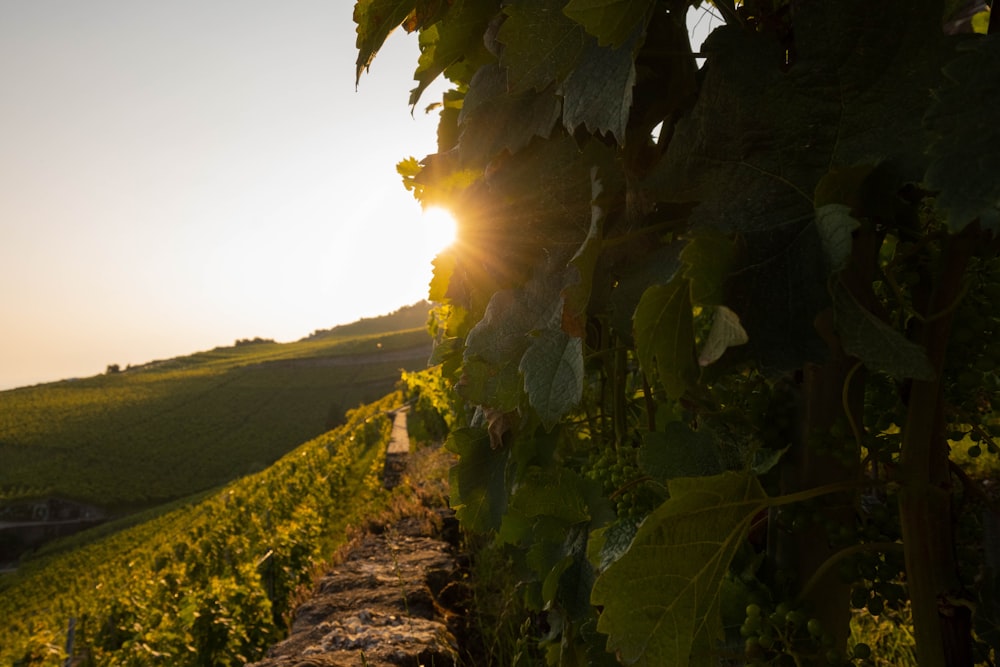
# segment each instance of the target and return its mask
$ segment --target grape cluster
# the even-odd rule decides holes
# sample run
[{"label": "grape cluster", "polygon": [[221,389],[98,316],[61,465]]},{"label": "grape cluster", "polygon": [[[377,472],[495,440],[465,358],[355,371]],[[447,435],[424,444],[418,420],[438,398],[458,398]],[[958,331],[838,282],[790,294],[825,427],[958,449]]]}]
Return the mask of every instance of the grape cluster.
[{"label": "grape cluster", "polygon": [[637,521],[647,515],[657,503],[657,495],[649,488],[647,477],[640,469],[636,460],[637,448],[624,446],[619,448],[609,447],[604,448],[591,457],[585,476],[600,483],[605,496],[611,499],[619,517]]},{"label": "grape cluster", "polygon": [[797,608],[783,602],[772,608],[765,608],[759,603],[750,603],[745,610],[746,616],[739,633],[744,639],[744,651],[747,664],[752,666],[775,665],[781,667],[799,665],[845,665],[851,663],[851,659],[864,660],[870,656],[871,650],[867,644],[857,643],[848,656],[834,645],[834,639],[818,619],[810,617],[804,608]]}]

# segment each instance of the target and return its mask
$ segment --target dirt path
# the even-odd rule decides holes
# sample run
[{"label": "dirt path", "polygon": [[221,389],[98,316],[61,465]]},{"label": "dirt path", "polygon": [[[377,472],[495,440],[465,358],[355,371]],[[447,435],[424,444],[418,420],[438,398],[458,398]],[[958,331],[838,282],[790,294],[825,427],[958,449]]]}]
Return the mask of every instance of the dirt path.
[{"label": "dirt path", "polygon": [[[451,511],[441,507],[415,507],[383,525],[373,524],[348,546],[340,563],[321,578],[311,598],[297,608],[289,638],[271,648],[265,659],[249,667],[345,667],[350,666],[453,667],[457,664],[459,647],[454,635],[462,633],[461,625],[466,617],[467,590],[460,580],[460,570],[452,544],[443,537],[446,532],[458,537]],[[400,483],[410,457],[406,425],[406,410],[395,412],[392,438],[387,453],[385,480],[387,487]]]}]

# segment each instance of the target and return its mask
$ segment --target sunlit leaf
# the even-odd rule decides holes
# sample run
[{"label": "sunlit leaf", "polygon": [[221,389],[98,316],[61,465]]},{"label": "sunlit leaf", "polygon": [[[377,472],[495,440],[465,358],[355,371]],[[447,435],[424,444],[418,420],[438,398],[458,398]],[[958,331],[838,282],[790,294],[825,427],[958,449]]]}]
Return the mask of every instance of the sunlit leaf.
[{"label": "sunlit leaf", "polygon": [[670,498],[645,519],[627,552],[598,577],[592,593],[592,603],[604,606],[597,628],[608,636],[608,649],[619,654],[623,663],[647,667],[700,665],[709,664],[709,656],[721,638],[720,586],[733,558],[745,540],[751,519],[766,505],[766,495],[753,474],[725,473],[720,476],[676,479],[669,483]]}]

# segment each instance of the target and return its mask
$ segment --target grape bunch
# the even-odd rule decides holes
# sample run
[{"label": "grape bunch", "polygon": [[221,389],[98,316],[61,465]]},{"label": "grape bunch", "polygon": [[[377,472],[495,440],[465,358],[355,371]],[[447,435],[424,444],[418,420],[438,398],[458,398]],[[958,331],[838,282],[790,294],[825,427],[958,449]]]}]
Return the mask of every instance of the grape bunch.
[{"label": "grape bunch", "polygon": [[745,610],[746,616],[739,633],[744,639],[744,651],[747,664],[753,666],[774,665],[780,667],[794,667],[800,665],[847,665],[856,660],[866,660],[872,652],[867,644],[857,643],[848,654],[834,646],[833,636],[825,630],[818,619],[810,617],[805,609],[782,602],[771,608],[766,608],[757,603],[748,604]]},{"label": "grape bunch", "polygon": [[637,448],[629,446],[613,447],[609,446],[603,448],[591,457],[585,476],[600,483],[605,496],[613,501],[618,517],[638,521],[649,513],[658,501],[658,496],[649,486],[649,478],[640,469],[636,460]]}]

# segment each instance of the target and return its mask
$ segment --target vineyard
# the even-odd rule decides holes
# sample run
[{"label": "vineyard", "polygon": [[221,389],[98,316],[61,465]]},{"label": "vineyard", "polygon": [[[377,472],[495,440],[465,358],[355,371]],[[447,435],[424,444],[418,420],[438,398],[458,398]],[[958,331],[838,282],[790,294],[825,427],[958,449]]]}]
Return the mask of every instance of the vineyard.
[{"label": "vineyard", "polygon": [[[409,103],[416,106],[430,83],[443,76],[452,88],[428,106],[440,114],[437,153],[398,164],[405,185],[424,205],[448,207],[459,220],[458,242],[437,257],[430,298],[439,305],[433,325],[446,386],[439,408],[457,419],[447,444],[459,458],[450,481],[458,517],[509,577],[514,599],[498,613],[496,627],[521,629],[498,664],[601,665],[995,665],[1000,649],[1000,507],[993,483],[998,474],[1000,326],[994,303],[1000,291],[998,156],[1000,152],[1000,22],[985,6],[953,1],[716,0],[709,6],[686,0],[359,0],[355,5],[359,78],[394,28],[418,33],[420,49]],[[718,26],[699,49],[692,48],[686,18],[699,8],[716,13]]]},{"label": "vineyard", "polygon": [[69,498],[116,511],[131,511],[210,489],[245,474],[260,471],[301,443],[342,423],[347,409],[375,400],[393,388],[401,370],[425,367],[431,344],[425,326],[393,331],[396,321],[376,318],[359,322],[370,330],[364,333],[339,328],[297,343],[247,342],[99,376],[0,392],[0,506],[52,496]]},{"label": "vineyard", "polygon": [[399,406],[404,398],[397,392],[347,414],[347,424],[293,450],[267,470],[232,483],[198,503],[185,504],[161,516],[69,551],[26,562],[17,574],[0,578],[0,665],[63,665],[70,652],[82,664],[143,666],[156,665],[212,667],[243,664],[258,657],[284,634],[290,596],[298,587],[309,584],[311,569],[345,539],[345,527],[359,522],[386,500],[381,488],[382,463],[391,425],[385,411]]}]

